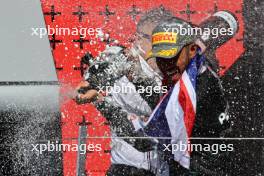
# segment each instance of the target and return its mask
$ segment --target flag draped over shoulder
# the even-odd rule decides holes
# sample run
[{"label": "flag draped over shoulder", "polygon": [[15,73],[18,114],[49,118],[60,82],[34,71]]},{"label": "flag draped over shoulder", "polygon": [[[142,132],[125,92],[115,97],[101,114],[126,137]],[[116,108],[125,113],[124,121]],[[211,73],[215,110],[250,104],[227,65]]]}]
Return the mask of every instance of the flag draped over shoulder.
[{"label": "flag draped over shoulder", "polygon": [[[198,74],[198,70],[201,64],[205,58],[201,55],[197,54],[191,61],[187,68],[182,75],[180,79],[168,92],[163,98],[157,106],[150,117],[148,121],[145,125],[144,131],[148,136],[159,137],[168,137],[172,139],[161,139],[159,140],[161,144],[168,143],[188,146],[188,139],[191,135],[195,119],[196,111],[196,82]],[[189,168],[190,162],[190,154],[187,149],[183,151],[178,150],[172,152],[174,160],[179,162],[184,168]]]}]

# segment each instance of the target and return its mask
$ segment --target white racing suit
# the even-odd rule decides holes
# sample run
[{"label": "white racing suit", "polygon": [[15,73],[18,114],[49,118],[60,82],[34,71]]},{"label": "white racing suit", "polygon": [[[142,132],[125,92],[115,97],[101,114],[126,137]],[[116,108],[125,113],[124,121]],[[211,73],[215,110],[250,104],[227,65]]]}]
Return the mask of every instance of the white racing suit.
[{"label": "white racing suit", "polygon": [[[129,118],[135,118],[131,121],[136,131],[141,128],[141,121],[139,117],[143,115],[148,115],[151,113],[151,109],[148,105],[136,91],[135,86],[128,80],[126,76],[124,76],[118,80],[113,87],[113,92],[111,97],[106,97],[107,101],[111,101],[115,106],[120,107],[127,112]],[[157,153],[154,151],[144,152],[140,152],[128,143],[122,139],[117,136],[113,130],[111,135],[113,136],[112,143],[113,146],[111,152],[111,162],[114,164],[123,164],[145,169],[148,170],[150,169],[150,162],[154,163],[157,159]],[[124,87],[124,86],[132,88],[133,92],[127,93],[114,93],[118,87]]]},{"label": "white racing suit", "polygon": [[[133,61],[123,61],[124,57],[120,60],[116,59],[123,51],[121,47],[108,47],[101,55],[103,60],[93,64],[95,65],[106,61],[109,63],[117,63],[117,66],[113,64],[110,68],[115,70],[108,70],[108,74],[110,72],[112,80],[102,83],[103,81],[94,80],[96,76],[100,75],[102,72],[94,74],[94,78],[89,79],[89,77],[93,77],[90,72],[94,72],[88,70],[87,79],[90,82],[96,82],[95,85],[100,85],[102,86],[107,85],[112,87],[110,92],[107,92],[107,96],[105,98],[103,103],[95,103],[99,111],[109,120],[113,139],[112,137],[111,161],[112,165],[123,165],[130,166],[151,171],[155,175],[161,175],[165,176],[168,175],[168,167],[165,162],[160,161],[160,155],[155,148],[157,144],[153,139],[146,143],[151,146],[148,150],[145,144],[140,150],[134,145],[137,141],[132,137],[138,137],[136,138],[144,137],[144,133],[142,130],[142,117],[148,117],[150,116],[155,105],[153,102],[157,102],[157,98],[152,102],[151,96],[146,98],[137,92],[137,83],[143,83],[144,86],[161,86],[161,78],[151,69],[143,58],[139,58],[136,65],[141,67],[133,70],[135,79],[132,82],[128,79],[124,70],[130,70],[134,63]],[[106,76],[103,71],[102,80],[107,80]],[[120,91],[120,88],[126,88],[125,91]],[[145,80],[150,80],[150,85],[149,83]],[[124,173],[124,175],[129,175],[129,173]],[[139,143],[144,142],[142,139]],[[109,69],[109,65],[106,69]],[[148,104],[151,102],[152,105]]]}]

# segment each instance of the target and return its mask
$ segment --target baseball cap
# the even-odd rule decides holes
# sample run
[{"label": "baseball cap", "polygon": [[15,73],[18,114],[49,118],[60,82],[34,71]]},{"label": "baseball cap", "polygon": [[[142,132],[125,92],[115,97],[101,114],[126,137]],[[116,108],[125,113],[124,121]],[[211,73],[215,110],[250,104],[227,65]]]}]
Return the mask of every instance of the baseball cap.
[{"label": "baseball cap", "polygon": [[173,17],[173,18],[167,20],[162,22],[154,28],[153,32],[152,33],[152,49],[148,56],[149,59],[151,57],[172,58],[178,54],[184,46],[191,43],[195,41],[195,37],[194,35],[190,35],[188,31],[191,31],[192,26],[188,23],[178,18]]}]

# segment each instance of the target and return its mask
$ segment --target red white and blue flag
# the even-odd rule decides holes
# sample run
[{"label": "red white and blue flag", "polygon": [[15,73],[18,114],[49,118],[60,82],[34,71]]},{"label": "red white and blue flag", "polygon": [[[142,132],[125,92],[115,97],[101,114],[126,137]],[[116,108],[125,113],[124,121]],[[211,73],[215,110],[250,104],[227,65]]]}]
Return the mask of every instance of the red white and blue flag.
[{"label": "red white and blue flag", "polygon": [[196,83],[198,74],[198,70],[200,66],[204,59],[204,57],[198,54],[191,60],[191,61],[187,68],[182,75],[179,81],[173,86],[163,98],[157,106],[153,112],[147,123],[144,129],[145,133],[149,136],[158,137],[161,144],[168,143],[181,145],[185,145],[186,150],[181,151],[181,150],[172,151],[172,157],[181,165],[186,168],[189,168],[190,164],[190,152],[187,147],[189,142],[188,139],[191,135],[195,119],[196,113]]}]

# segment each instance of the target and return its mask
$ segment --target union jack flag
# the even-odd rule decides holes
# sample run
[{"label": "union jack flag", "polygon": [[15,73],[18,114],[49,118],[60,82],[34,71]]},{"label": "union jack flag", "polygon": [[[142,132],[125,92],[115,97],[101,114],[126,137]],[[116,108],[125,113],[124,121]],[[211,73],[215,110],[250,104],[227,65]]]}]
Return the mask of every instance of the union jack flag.
[{"label": "union jack flag", "polygon": [[[159,141],[161,144],[168,143],[181,145],[183,144],[188,146],[188,140],[191,136],[192,130],[194,125],[196,113],[196,105],[197,101],[196,96],[196,83],[199,69],[201,65],[205,58],[201,55],[197,54],[191,61],[187,68],[183,73],[179,81],[170,89],[157,106],[154,110],[147,123],[146,121],[144,130],[147,135],[154,137],[159,137]],[[172,151],[172,158],[185,168],[189,168],[190,164],[190,152],[187,148],[185,151]],[[166,137],[163,140],[162,137]]]}]

